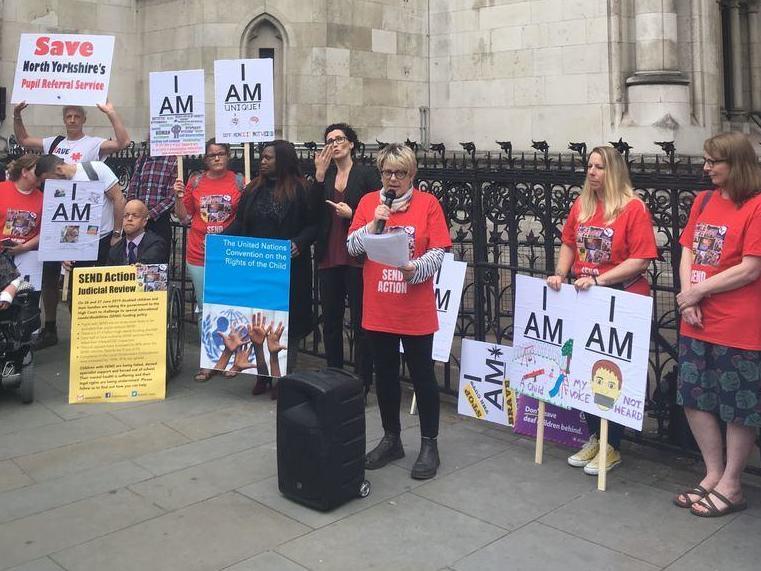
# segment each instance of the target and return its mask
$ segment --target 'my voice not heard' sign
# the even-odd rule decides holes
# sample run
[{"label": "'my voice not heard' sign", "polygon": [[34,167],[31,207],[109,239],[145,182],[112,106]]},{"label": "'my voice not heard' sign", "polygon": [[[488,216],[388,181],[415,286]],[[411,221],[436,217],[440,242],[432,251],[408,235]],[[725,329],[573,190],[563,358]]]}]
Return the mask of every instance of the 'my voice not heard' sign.
[{"label": "'my voice not heard' sign", "polygon": [[114,36],[62,34],[21,34],[11,103],[25,102],[35,104],[94,106],[106,102],[111,74]]}]

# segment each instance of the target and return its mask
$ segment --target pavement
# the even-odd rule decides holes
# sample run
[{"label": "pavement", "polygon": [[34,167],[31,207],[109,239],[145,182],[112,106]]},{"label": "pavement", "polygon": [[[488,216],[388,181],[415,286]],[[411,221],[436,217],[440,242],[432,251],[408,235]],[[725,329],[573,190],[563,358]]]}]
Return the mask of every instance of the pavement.
[{"label": "pavement", "polygon": [[[275,404],[267,396],[251,397],[251,377],[215,378],[203,385],[192,381],[199,348],[189,341],[183,371],[170,381],[166,401],[122,404],[67,405],[68,345],[65,341],[36,355],[36,401],[23,406],[14,392],[0,393],[0,569],[19,571],[175,571],[433,570],[481,571],[494,569],[729,570],[759,569],[761,541],[761,478],[747,476],[746,494],[751,506],[742,513],[716,519],[700,519],[671,504],[673,493],[700,480],[700,464],[666,451],[624,443],[624,464],[609,474],[608,492],[596,491],[596,479],[565,464],[569,449],[547,444],[543,465],[534,464],[533,441],[498,427],[457,416],[453,402],[443,402],[440,441],[442,463],[438,477],[429,481],[413,481],[408,474],[419,446],[418,417],[403,414],[403,438],[408,457],[367,475],[372,484],[371,494],[325,514],[284,499],[277,490]],[[367,410],[367,441],[370,448],[383,434],[373,396]],[[322,360],[301,356],[300,366],[320,367]]]}]

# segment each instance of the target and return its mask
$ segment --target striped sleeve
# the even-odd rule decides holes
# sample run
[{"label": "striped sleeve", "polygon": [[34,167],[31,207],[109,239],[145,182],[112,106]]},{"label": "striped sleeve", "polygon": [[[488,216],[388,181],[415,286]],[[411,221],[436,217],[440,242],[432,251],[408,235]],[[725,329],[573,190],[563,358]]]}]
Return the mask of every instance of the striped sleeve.
[{"label": "striped sleeve", "polygon": [[347,238],[347,249],[349,254],[354,257],[358,257],[365,253],[365,248],[363,240],[364,236],[368,233],[366,225],[360,227],[355,231],[350,234]]},{"label": "striped sleeve", "polygon": [[442,264],[445,252],[443,248],[432,248],[418,258],[410,261],[415,268],[412,278],[408,282],[412,284],[419,284],[431,278],[438,271]]}]

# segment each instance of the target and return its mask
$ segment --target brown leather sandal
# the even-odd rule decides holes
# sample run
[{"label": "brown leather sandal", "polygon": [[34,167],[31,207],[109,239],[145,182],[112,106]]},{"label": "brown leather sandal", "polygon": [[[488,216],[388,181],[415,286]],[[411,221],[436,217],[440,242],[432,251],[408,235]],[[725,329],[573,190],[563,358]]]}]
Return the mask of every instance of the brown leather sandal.
[{"label": "brown leather sandal", "polygon": [[[683,491],[673,498],[673,503],[677,506],[684,509],[688,509],[695,503],[696,503],[708,495],[711,492],[700,485],[698,485],[693,488]],[[696,500],[690,500],[690,496],[697,496]]]},{"label": "brown leather sandal", "polygon": [[[712,491],[696,503],[707,509],[704,511],[696,511],[694,505],[690,507],[690,512],[694,515],[699,517],[710,518],[719,517],[742,511],[746,509],[748,505],[744,499],[737,502],[733,502],[718,492]],[[711,494],[726,505],[720,509],[711,498]]]}]

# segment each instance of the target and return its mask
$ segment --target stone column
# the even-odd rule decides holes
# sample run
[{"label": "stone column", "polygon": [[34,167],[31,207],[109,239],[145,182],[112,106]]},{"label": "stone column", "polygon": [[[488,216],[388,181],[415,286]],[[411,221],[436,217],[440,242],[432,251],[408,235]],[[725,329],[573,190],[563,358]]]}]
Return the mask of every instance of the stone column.
[{"label": "stone column", "polygon": [[751,85],[751,95],[750,110],[756,112],[761,112],[761,7],[760,3],[753,3],[749,5],[748,16],[748,35],[750,43],[749,49],[750,55]]},{"label": "stone column", "polygon": [[740,6],[742,2],[736,1],[729,2],[729,21],[731,45],[732,77],[732,107],[731,111],[733,115],[742,115],[745,110],[745,104],[744,85],[745,77],[744,73]]},{"label": "stone column", "polygon": [[630,117],[635,124],[659,127],[670,130],[690,124],[690,102],[689,79],[679,70],[678,50],[677,13],[674,0],[634,0],[635,22],[635,73],[626,80]]}]

